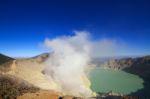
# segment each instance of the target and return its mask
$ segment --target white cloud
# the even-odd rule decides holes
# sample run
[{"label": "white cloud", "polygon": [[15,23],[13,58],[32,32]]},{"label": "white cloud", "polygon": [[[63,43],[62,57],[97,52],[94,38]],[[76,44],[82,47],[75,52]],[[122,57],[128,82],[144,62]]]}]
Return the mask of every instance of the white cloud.
[{"label": "white cloud", "polygon": [[84,31],[80,32],[79,31],[75,31],[75,35],[73,36],[65,36],[59,37],[52,39],[46,39],[44,43],[47,48],[52,51],[52,52],[49,58],[46,62],[46,65],[45,70],[47,75],[57,83],[61,86],[62,93],[63,92],[64,92],[68,94],[80,96],[90,96],[92,92],[90,88],[85,87],[81,79],[81,76],[85,75],[85,70],[91,60],[91,57],[97,57],[113,55],[116,48],[118,48],[117,42],[116,40],[106,39],[102,39],[95,41],[90,40],[90,33]]}]

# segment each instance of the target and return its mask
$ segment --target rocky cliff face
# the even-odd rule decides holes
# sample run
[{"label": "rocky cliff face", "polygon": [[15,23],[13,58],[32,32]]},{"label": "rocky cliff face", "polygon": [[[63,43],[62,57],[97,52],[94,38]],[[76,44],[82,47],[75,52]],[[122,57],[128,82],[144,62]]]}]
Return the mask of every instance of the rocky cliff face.
[{"label": "rocky cliff face", "polygon": [[125,71],[135,74],[137,74],[142,77],[148,79],[146,78],[150,78],[150,56],[147,56],[143,57],[132,59],[131,63],[132,61],[132,64],[127,67],[123,68]]},{"label": "rocky cliff face", "polygon": [[116,59],[110,60],[106,62],[105,63],[100,65],[101,67],[105,68],[109,68],[117,70],[119,69],[129,72],[129,73],[136,74],[142,77],[143,78],[150,79],[150,55],[148,56],[141,57],[135,58],[130,58]]},{"label": "rocky cliff face", "polygon": [[143,86],[144,84],[144,88],[136,92],[131,94],[131,96],[137,96],[142,97],[139,99],[143,99],[143,97],[145,97],[149,99],[150,95],[150,90],[149,92],[150,88],[150,55],[148,56],[141,57],[135,58],[130,58],[116,59],[110,60],[106,62],[105,63],[100,65],[101,67],[106,68],[116,69],[120,69],[127,72],[134,74],[135,74],[141,77],[144,81]]},{"label": "rocky cliff face", "polygon": [[125,58],[127,59],[114,59],[110,60],[104,64],[105,69],[106,68],[117,69],[122,69],[128,67],[130,67],[133,63],[134,62],[133,59],[129,58]]},{"label": "rocky cliff face", "polygon": [[150,88],[150,56],[146,56],[144,57],[136,58],[131,66],[129,67],[124,68],[123,70],[130,73],[135,74],[141,77],[142,78],[143,78],[144,82],[143,85],[144,83],[144,88],[140,90],[139,91],[132,94],[131,95],[139,96],[143,97],[150,98],[150,90],[149,92]]},{"label": "rocky cliff face", "polygon": [[150,55],[148,56],[141,57],[135,58],[129,58],[115,59],[108,60],[108,61],[102,64],[100,64],[101,67],[115,69],[122,69],[129,68],[144,69],[148,69],[149,66],[150,68]]}]

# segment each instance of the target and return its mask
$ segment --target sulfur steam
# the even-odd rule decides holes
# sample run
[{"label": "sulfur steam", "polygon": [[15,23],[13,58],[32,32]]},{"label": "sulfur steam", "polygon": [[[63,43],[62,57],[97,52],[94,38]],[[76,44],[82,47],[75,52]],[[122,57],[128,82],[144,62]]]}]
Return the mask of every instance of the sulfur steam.
[{"label": "sulfur steam", "polygon": [[[82,76],[86,74],[85,71],[89,64],[90,63],[92,54],[95,49],[93,48],[99,48],[96,46],[99,46],[98,43],[92,42],[89,37],[89,33],[85,32],[75,32],[75,35],[71,36],[64,36],[53,39],[46,39],[45,42],[46,47],[49,48],[50,52],[50,56],[46,62],[45,72],[50,78],[52,80],[58,85],[60,86],[60,90],[65,93],[70,95],[81,96],[91,96],[92,92],[91,89],[83,84]],[[104,45],[101,47],[105,48],[105,45],[107,45],[106,47],[113,44],[108,43],[105,41],[99,43],[100,45]],[[111,48],[106,48],[109,49]]]},{"label": "sulfur steam", "polygon": [[90,52],[91,48],[90,47],[90,43],[88,39],[88,34],[83,32],[78,32],[80,33],[77,33],[73,36],[66,36],[58,38],[52,39],[48,39],[45,41],[45,45],[51,50],[52,50],[52,53],[49,58],[46,62],[47,66],[46,69],[46,73],[60,86],[62,92],[72,95],[81,96],[90,96],[92,91],[84,85],[82,80],[81,77],[81,76],[85,74],[85,69],[90,61]]}]

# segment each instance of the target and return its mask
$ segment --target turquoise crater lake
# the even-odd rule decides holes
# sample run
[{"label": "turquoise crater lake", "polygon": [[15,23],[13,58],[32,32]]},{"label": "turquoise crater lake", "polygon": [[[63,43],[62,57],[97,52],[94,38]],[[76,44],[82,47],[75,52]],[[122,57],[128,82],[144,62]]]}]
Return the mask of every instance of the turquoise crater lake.
[{"label": "turquoise crater lake", "polygon": [[101,92],[106,93],[110,91],[117,92],[115,93],[120,93],[126,95],[131,94],[129,93],[136,92],[138,90],[143,88],[144,87],[143,85],[143,81],[139,76],[135,75],[119,70],[106,69],[98,68],[94,68],[96,69],[92,69],[91,73],[90,71],[90,76],[89,78],[91,82],[91,89],[95,92]]}]

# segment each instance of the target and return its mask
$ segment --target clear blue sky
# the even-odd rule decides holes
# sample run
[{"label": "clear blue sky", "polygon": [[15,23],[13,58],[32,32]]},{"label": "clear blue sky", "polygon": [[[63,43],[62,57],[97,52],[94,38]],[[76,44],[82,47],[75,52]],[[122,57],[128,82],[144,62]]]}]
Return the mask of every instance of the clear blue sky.
[{"label": "clear blue sky", "polygon": [[12,56],[31,56],[47,51],[38,45],[43,42],[45,38],[52,38],[63,35],[72,35],[72,30],[85,30],[91,32],[92,37],[95,39],[104,37],[112,39],[116,38],[124,42],[131,48],[126,54],[141,55],[150,54],[150,0],[0,0],[0,52]]}]

